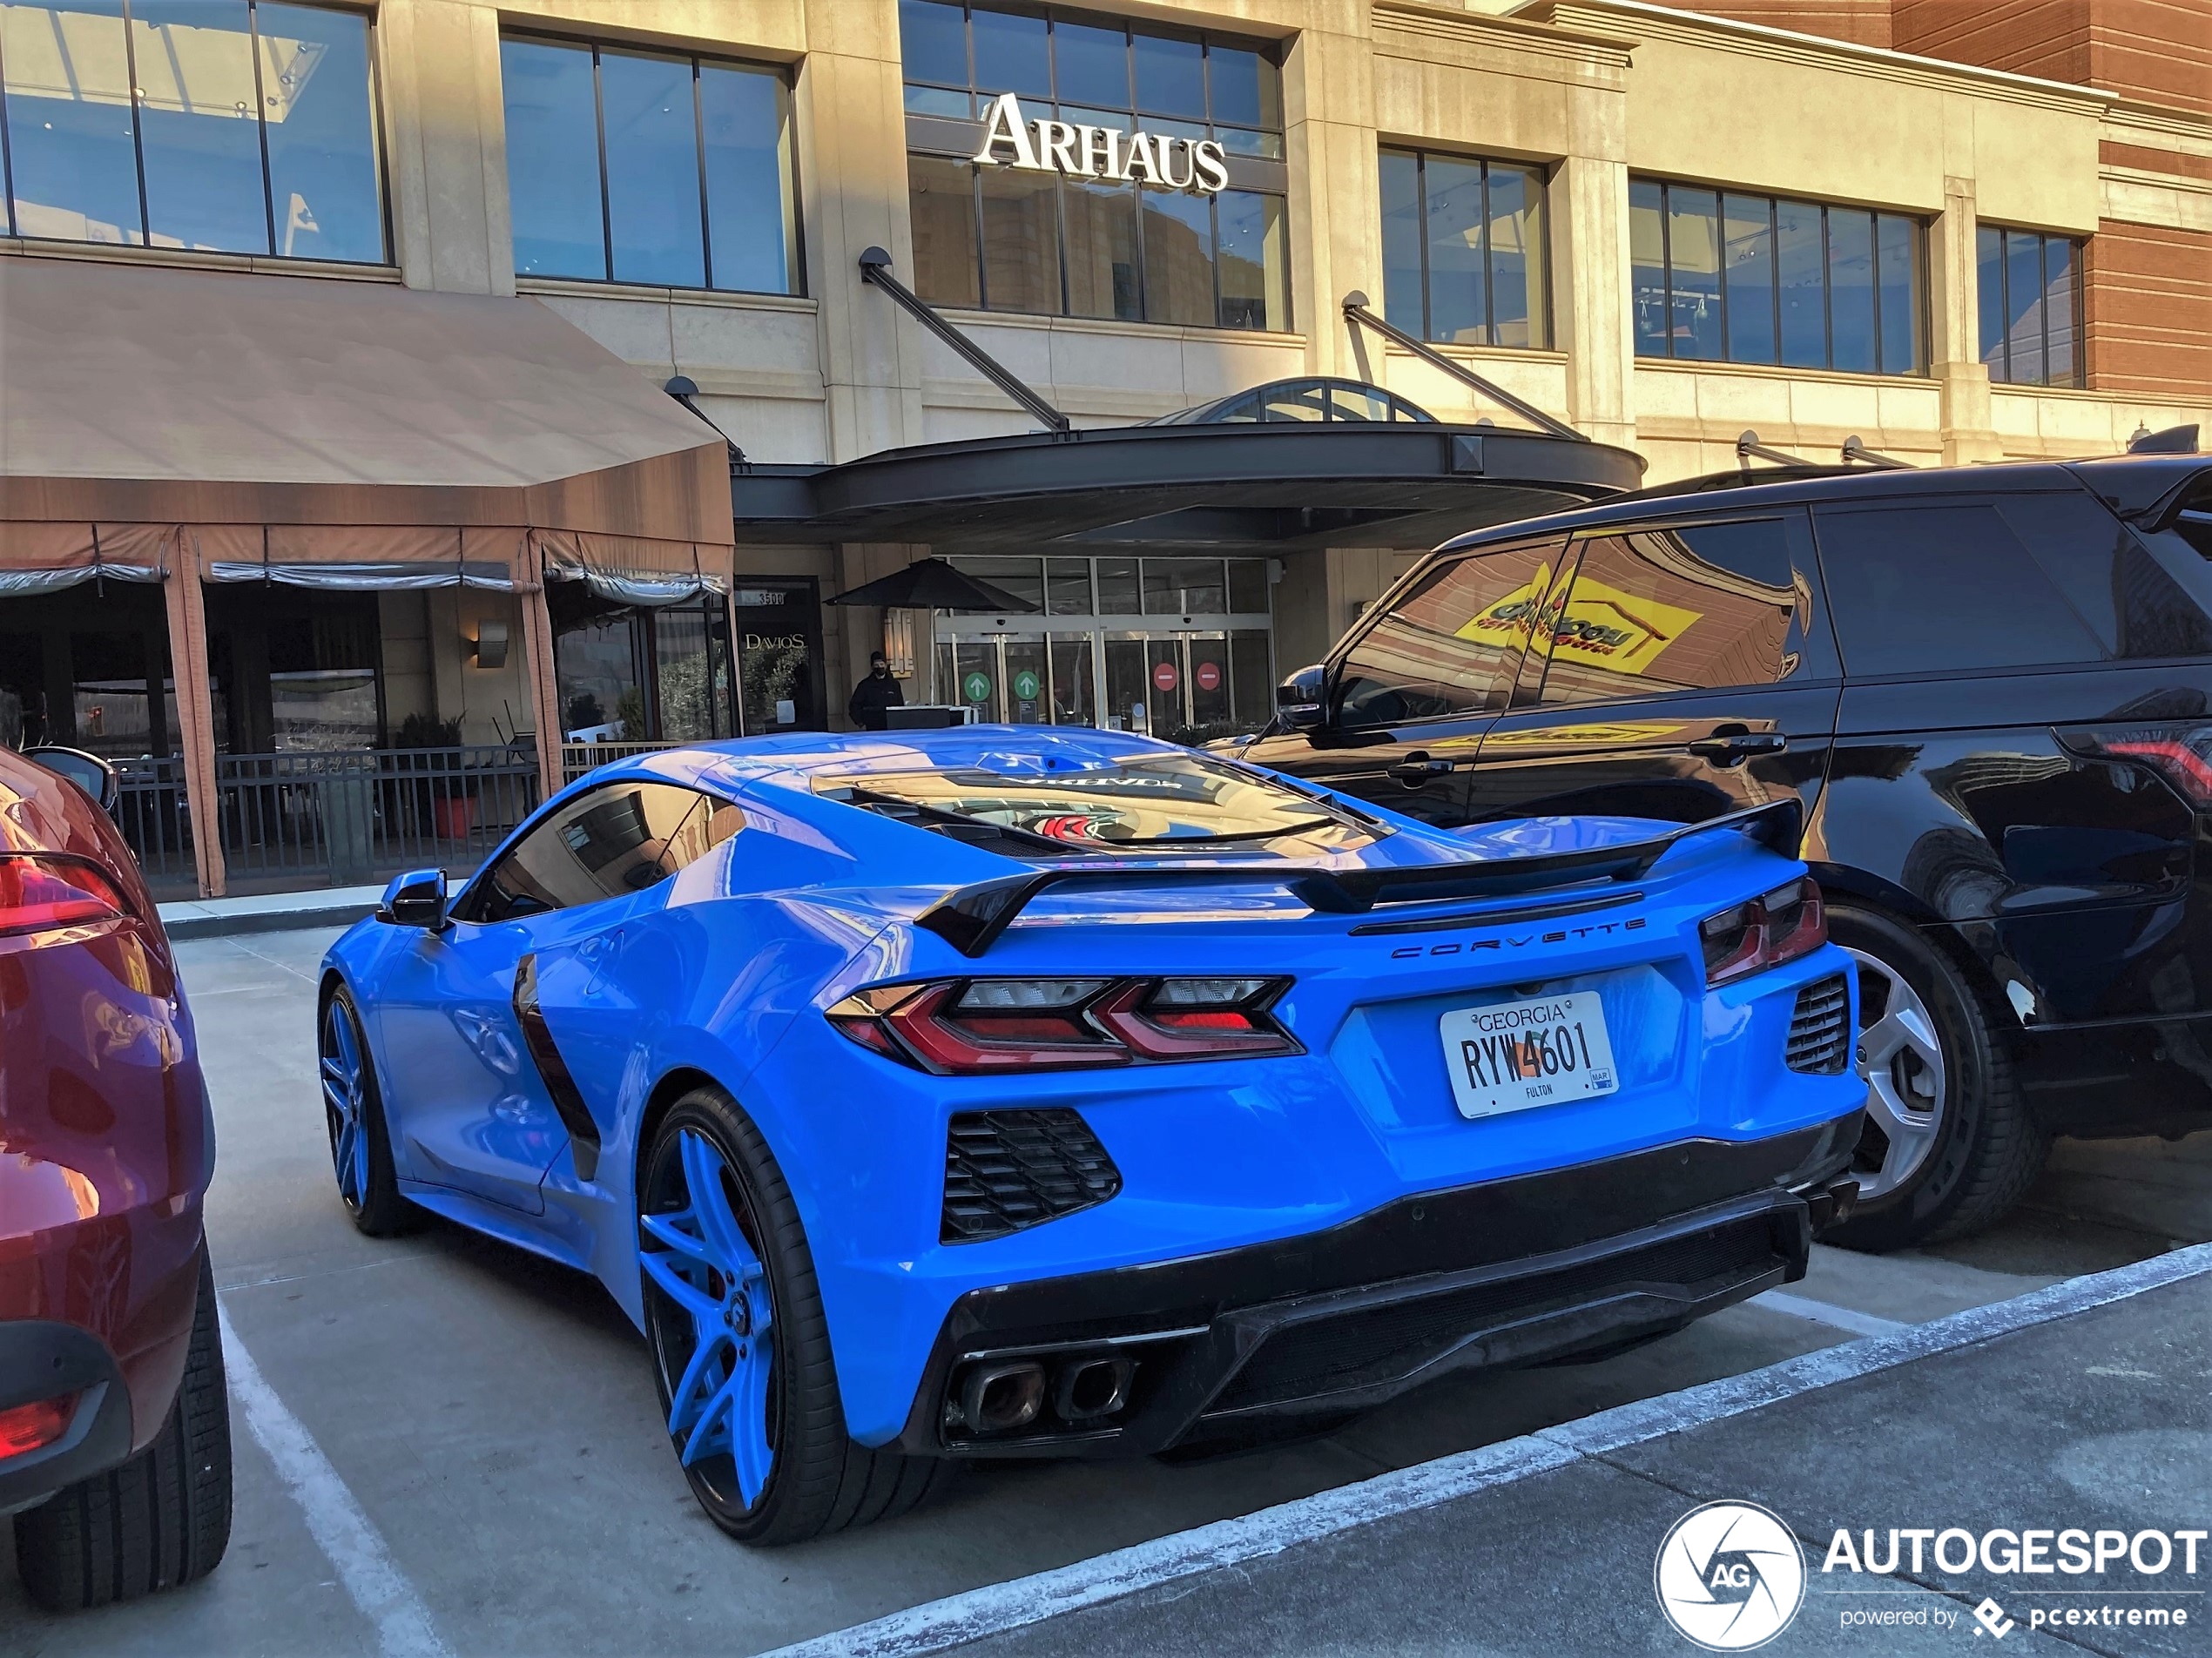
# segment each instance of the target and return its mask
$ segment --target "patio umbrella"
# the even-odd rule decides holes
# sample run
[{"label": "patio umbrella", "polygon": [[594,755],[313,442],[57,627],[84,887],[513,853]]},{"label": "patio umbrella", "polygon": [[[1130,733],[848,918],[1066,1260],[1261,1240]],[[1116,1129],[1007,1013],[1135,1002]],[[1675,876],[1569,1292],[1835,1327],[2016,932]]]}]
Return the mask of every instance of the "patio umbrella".
[{"label": "patio umbrella", "polygon": [[830,603],[939,610],[1003,613],[1035,611],[1038,606],[1008,591],[965,575],[942,558],[930,557],[832,598]]}]

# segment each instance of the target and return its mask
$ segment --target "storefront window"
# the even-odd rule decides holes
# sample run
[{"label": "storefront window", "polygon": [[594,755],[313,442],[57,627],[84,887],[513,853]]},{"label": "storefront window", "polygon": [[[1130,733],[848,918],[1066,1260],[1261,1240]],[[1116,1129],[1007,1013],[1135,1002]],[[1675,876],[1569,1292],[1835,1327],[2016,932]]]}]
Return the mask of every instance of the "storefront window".
[{"label": "storefront window", "polygon": [[1980,354],[1993,381],[2079,388],[2085,383],[2081,340],[2083,245],[2078,240],[1984,225],[1977,228]]},{"label": "storefront window", "polygon": [[1429,340],[1539,347],[1548,343],[1542,173],[1540,169],[1442,154],[1386,149],[1379,156],[1385,268],[1385,315],[1394,325]]},{"label": "storefront window", "polygon": [[517,274],[749,292],[796,293],[800,265],[786,83],[777,71],[688,56],[664,55],[525,37],[509,37],[501,45],[511,220]]},{"label": "storefront window", "polygon": [[[1059,14],[1017,13],[932,0],[901,0],[900,12],[909,126],[909,175],[917,292],[933,303],[1015,312],[1261,330],[1291,324],[1278,69],[1262,49],[1191,31],[1170,32]],[[1111,145],[1073,168],[974,165],[989,101],[1009,92],[1022,100],[1025,117],[1089,126],[1111,135]],[[1167,174],[1196,180],[1188,162],[1200,142],[1220,146],[1227,183],[1161,188],[1130,152],[1136,134],[1170,145]]]},{"label": "storefront window", "polygon": [[555,631],[556,677],[564,736],[570,740],[667,742],[708,740],[736,733],[735,682],[727,623],[719,596],[655,607],[610,605],[592,599],[578,583],[549,583],[548,601]]},{"label": "storefront window", "polygon": [[367,263],[388,259],[367,17],[356,12],[259,0],[21,0],[0,9],[0,64],[10,179],[7,228],[22,237]]},{"label": "storefront window", "polygon": [[1638,178],[1630,183],[1630,241],[1635,340],[1637,355],[1829,368],[1866,374],[1909,374],[1925,371],[1923,226],[1914,219],[1858,208],[1743,194]]}]

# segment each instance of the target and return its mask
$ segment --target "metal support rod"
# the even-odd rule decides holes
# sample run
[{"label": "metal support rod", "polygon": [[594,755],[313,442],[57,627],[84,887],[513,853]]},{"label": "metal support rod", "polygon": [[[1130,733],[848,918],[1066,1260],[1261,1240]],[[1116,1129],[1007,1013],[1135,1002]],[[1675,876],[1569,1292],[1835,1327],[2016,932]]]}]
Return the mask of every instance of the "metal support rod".
[{"label": "metal support rod", "polygon": [[1775,448],[1762,443],[1756,430],[1748,429],[1740,435],[1736,445],[1740,469],[1747,478],[1750,475],[1750,462],[1754,458],[1780,466],[1804,467],[1818,464],[1801,455]]},{"label": "metal support rod", "polygon": [[1840,452],[1844,463],[1863,463],[1877,469],[1913,469],[1911,463],[1868,448],[1858,435],[1851,435],[1844,441]]},{"label": "metal support rod", "polygon": [[876,286],[982,374],[1055,433],[1070,432],[1070,420],[1025,384],[891,274],[889,253],[880,247],[871,246],[860,255],[858,261],[863,281]]},{"label": "metal support rod", "polygon": [[724,439],[733,473],[750,465],[742,449],[708,416],[693,401],[698,389],[695,382],[686,376],[678,375],[664,383],[664,391]]},{"label": "metal support rod", "polygon": [[1342,303],[1345,318],[1357,327],[1363,325],[1552,435],[1583,441],[1591,441],[1586,435],[1507,391],[1393,325],[1368,309],[1367,295],[1357,289],[1346,294]]}]

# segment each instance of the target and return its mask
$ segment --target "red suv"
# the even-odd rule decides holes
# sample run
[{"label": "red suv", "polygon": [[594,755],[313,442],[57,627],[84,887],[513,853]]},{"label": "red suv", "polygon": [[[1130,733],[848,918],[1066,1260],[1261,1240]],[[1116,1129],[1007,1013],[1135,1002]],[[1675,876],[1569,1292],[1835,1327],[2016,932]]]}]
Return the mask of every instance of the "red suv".
[{"label": "red suv", "polygon": [[53,1610],[89,1607],[185,1582],[212,1569],[227,1545],[232,1506],[231,1448],[217,1309],[201,1217],[215,1148],[191,1021],[166,938],[125,841],[99,806],[75,785],[0,747],[0,1515],[13,1515],[20,1579],[32,1600]]}]

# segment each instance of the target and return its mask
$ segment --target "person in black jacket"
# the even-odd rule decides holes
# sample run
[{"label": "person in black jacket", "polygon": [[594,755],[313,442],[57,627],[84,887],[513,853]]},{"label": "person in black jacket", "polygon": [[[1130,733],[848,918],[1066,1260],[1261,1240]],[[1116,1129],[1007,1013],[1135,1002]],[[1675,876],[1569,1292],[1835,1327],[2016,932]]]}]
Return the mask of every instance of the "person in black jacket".
[{"label": "person in black jacket", "polygon": [[886,655],[880,650],[871,653],[871,672],[856,684],[848,703],[848,714],[853,725],[860,730],[881,731],[887,728],[887,709],[904,704],[903,692],[896,678],[891,674]]}]

